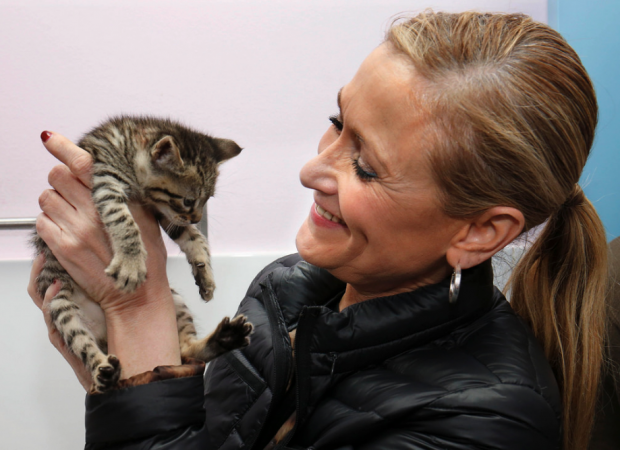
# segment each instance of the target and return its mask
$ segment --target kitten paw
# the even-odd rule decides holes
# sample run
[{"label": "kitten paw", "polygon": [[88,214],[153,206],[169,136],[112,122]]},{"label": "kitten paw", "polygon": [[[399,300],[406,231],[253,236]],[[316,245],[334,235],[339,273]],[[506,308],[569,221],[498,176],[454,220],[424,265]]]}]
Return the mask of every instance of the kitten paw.
[{"label": "kitten paw", "polygon": [[106,274],[115,280],[115,285],[117,289],[126,292],[133,292],[146,280],[146,256],[139,255],[138,257],[114,257],[112,261],[105,271]]},{"label": "kitten paw", "polygon": [[203,300],[207,302],[213,298],[214,288],[215,290],[215,285],[212,274],[210,268],[206,263],[202,262],[191,262],[193,275],[194,275],[195,283],[198,286],[200,295]]},{"label": "kitten paw", "polygon": [[93,386],[91,391],[95,393],[102,393],[107,391],[116,386],[120,378],[121,372],[120,362],[115,355],[108,355],[105,362],[97,366],[93,371]]},{"label": "kitten paw", "polygon": [[228,351],[247,346],[250,342],[249,336],[253,330],[253,325],[247,321],[246,317],[242,315],[239,315],[231,320],[227,317],[222,320],[214,332],[213,337],[218,344],[224,349]]}]

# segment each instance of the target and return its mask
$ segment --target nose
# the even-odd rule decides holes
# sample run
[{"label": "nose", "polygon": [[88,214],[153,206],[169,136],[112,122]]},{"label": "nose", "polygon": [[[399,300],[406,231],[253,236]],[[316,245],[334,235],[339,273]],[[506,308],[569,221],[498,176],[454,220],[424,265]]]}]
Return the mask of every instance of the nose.
[{"label": "nose", "polygon": [[192,214],[191,213],[190,219],[189,219],[192,224],[194,224],[198,223],[201,219],[202,215],[202,211],[197,211]]},{"label": "nose", "polygon": [[302,185],[307,188],[316,190],[328,195],[332,195],[338,193],[338,186],[337,179],[338,169],[337,165],[339,153],[337,145],[337,140],[330,136],[331,131],[328,130],[319,143],[319,153],[302,167],[300,174],[300,180]]}]

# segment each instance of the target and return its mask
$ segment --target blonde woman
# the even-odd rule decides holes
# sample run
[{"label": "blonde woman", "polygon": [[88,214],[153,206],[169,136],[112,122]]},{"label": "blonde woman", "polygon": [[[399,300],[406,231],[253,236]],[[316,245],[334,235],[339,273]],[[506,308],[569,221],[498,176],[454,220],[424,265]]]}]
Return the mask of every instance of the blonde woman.
[{"label": "blonde woman", "polygon": [[[555,31],[522,15],[450,14],[428,12],[393,24],[384,43],[368,56],[353,79],[337,93],[338,111],[318,145],[318,155],[301,170],[301,183],[314,191],[314,201],[297,237],[298,254],[274,262],[258,275],[238,309],[256,326],[250,346],[211,362],[203,380],[201,363],[180,361],[172,300],[165,276],[164,253],[157,226],[146,213],[139,220],[149,247],[149,279],[134,295],[120,295],[103,273],[110,256],[88,193],[88,157],[64,138],[53,132],[44,145],[69,167],[56,169],[50,178],[55,191],[43,193],[37,230],[77,282],[102,304],[108,323],[110,349],[123,361],[123,386],[114,392],[86,397],[87,448],[230,449],[302,448],[307,449],[585,449],[589,439],[603,358],[606,246],[604,230],[596,212],[577,184],[594,138],[598,110],[593,87],[577,55]],[[511,305],[493,285],[490,258],[521,234],[546,221],[543,232],[513,272]],[[52,339],[82,378],[80,363],[64,349],[52,332]],[[29,290],[38,306],[46,302],[35,295],[32,282]],[[33,280],[40,267],[40,260],[33,266]]]}]

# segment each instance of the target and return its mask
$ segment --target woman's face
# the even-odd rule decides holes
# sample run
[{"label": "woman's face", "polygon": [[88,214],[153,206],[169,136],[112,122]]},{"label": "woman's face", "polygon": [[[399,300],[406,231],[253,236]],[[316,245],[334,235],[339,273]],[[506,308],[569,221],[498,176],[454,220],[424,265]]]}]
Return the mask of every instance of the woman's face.
[{"label": "woman's face", "polygon": [[302,185],[314,190],[314,203],[307,218],[297,235],[297,248],[303,258],[313,264],[327,269],[338,278],[354,286],[361,293],[372,295],[397,293],[440,281],[452,271],[444,257],[455,235],[464,223],[446,216],[440,206],[437,187],[431,175],[425,154],[433,148],[427,133],[432,121],[419,102],[426,88],[424,80],[417,78],[412,68],[385,43],[370,54],[351,81],[339,93],[339,113],[320,141],[317,155],[304,166],[300,174]]}]

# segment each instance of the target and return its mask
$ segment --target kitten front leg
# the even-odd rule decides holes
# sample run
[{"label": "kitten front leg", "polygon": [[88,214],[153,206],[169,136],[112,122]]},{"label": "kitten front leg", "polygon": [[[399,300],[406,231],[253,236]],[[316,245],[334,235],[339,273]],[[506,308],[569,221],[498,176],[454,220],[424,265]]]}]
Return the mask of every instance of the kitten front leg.
[{"label": "kitten front leg", "polygon": [[122,181],[123,176],[109,167],[99,167],[95,166],[94,171],[92,196],[97,210],[109,236],[113,252],[113,259],[104,272],[114,279],[116,287],[121,291],[132,292],[146,280],[146,260],[147,254],[142,241],[140,231],[132,216],[128,206],[128,184]]},{"label": "kitten front leg", "polygon": [[184,252],[191,267],[195,282],[199,289],[200,294],[203,300],[208,301],[212,299],[215,286],[211,265],[210,253],[207,239],[200,232],[195,226],[191,225],[185,227],[171,226],[167,219],[163,218],[159,221],[170,237],[179,245],[180,249]]}]

